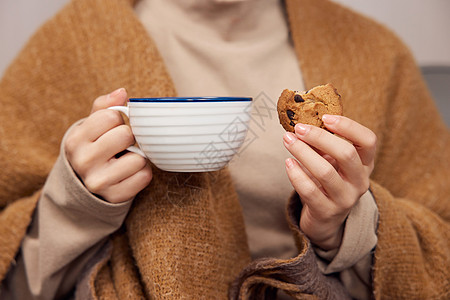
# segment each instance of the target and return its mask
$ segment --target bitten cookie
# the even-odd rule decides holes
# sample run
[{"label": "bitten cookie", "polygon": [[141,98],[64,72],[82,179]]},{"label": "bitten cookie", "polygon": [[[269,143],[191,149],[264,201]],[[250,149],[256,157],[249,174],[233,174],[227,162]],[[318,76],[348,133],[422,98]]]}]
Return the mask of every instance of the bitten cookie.
[{"label": "bitten cookie", "polygon": [[343,109],[341,98],[336,89],[330,84],[318,86],[306,92],[302,93],[296,92],[286,89],[281,94],[278,101],[277,108],[280,123],[286,131],[294,132],[294,128],[297,123],[302,123],[312,125],[323,128],[325,127],[322,121],[323,114],[342,115]]}]

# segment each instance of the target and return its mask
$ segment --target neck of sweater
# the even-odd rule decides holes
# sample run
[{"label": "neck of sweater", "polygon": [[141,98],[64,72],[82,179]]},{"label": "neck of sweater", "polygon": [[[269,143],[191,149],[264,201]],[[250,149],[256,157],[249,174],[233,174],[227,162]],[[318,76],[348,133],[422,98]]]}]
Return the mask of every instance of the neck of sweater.
[{"label": "neck of sweater", "polygon": [[154,17],[163,16],[166,21],[157,23],[152,23],[154,27],[158,27],[158,31],[169,32],[182,35],[188,35],[189,40],[203,41],[206,39],[212,43],[227,43],[259,41],[262,36],[269,37],[276,33],[279,26],[286,26],[284,19],[282,10],[278,0],[182,0],[142,0],[137,7],[138,13],[144,10],[154,12]]},{"label": "neck of sweater", "polygon": [[[220,96],[257,96],[260,92],[270,93],[271,85],[276,92],[270,96],[276,99],[283,88],[301,89],[302,82],[294,52],[290,43],[284,9],[279,0],[183,0],[141,0],[136,7],[136,13],[155,41],[178,91],[179,96],[205,96],[209,95]],[[296,79],[286,80],[286,68],[295,69],[296,76],[289,76]],[[271,81],[270,87],[265,83]],[[281,76],[280,80],[272,80]],[[262,77],[256,80],[255,76]],[[291,63],[292,67],[287,66]]]}]

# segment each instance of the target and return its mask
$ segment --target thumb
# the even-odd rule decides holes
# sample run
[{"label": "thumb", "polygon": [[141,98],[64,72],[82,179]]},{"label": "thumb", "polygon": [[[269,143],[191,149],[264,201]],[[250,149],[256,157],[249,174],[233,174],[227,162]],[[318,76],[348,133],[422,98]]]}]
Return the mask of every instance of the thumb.
[{"label": "thumb", "polygon": [[91,114],[99,110],[109,108],[107,107],[116,106],[121,106],[125,104],[127,100],[127,93],[125,89],[124,88],[120,88],[108,94],[98,97],[94,102],[92,107]]}]

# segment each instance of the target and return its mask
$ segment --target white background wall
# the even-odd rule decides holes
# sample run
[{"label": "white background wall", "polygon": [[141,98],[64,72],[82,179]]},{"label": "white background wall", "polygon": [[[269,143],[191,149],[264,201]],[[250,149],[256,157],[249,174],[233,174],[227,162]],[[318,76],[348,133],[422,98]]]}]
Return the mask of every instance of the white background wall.
[{"label": "white background wall", "polygon": [[[392,28],[411,48],[420,65],[450,65],[450,0],[334,0],[372,17]],[[1,74],[30,36],[40,24],[50,17],[69,0],[0,0],[0,74]]]},{"label": "white background wall", "polygon": [[49,18],[59,10],[69,0],[0,0],[0,75],[3,74],[4,70],[14,58],[30,36],[45,20]]},{"label": "white background wall", "polygon": [[335,2],[339,2],[373,18],[394,30],[412,50],[420,65],[445,65],[450,66],[450,0],[335,0]]},{"label": "white background wall", "polygon": [[[419,65],[423,67],[423,73],[440,112],[448,127],[450,127],[450,0],[334,0],[366,15],[389,27],[401,37],[405,43],[409,46]],[[446,68],[437,68],[432,66],[446,66]]]}]

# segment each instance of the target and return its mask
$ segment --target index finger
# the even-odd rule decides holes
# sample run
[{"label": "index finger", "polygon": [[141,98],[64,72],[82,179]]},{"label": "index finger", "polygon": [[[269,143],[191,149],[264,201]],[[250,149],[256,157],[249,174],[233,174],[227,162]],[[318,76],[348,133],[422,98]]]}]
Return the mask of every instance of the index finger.
[{"label": "index finger", "polygon": [[91,110],[91,114],[102,109],[105,109],[112,106],[120,106],[125,104],[127,99],[127,93],[125,89],[124,88],[120,88],[108,94],[98,97],[94,102]]},{"label": "index finger", "polygon": [[121,117],[120,113],[116,111],[103,109],[93,113],[78,126],[79,134],[89,141],[92,142],[96,141],[98,138],[110,130],[120,125],[124,124],[123,118]]},{"label": "index finger", "polygon": [[362,125],[355,121],[343,116],[331,115],[324,115],[322,119],[327,129],[334,133],[335,133],[352,142],[358,153],[361,159],[362,163],[366,166],[372,164],[375,156],[376,148],[377,138],[374,132],[368,128]]}]

